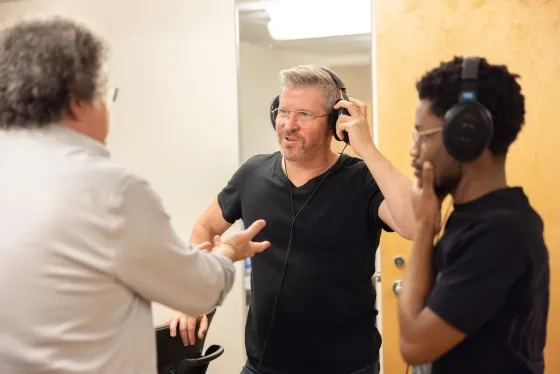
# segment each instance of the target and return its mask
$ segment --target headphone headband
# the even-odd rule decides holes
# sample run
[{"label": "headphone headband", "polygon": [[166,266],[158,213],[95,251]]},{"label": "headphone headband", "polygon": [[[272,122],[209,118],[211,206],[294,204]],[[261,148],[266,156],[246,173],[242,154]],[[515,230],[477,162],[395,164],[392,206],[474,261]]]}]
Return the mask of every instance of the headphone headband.
[{"label": "headphone headband", "polygon": [[460,102],[465,101],[477,101],[477,91],[478,69],[480,62],[480,58],[476,57],[465,57],[462,62],[461,77],[461,91],[458,99]]}]

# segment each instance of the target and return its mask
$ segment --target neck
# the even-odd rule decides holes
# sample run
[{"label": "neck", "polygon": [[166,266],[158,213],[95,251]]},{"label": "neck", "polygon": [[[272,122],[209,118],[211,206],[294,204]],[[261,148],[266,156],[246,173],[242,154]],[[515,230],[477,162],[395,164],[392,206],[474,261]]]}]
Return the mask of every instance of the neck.
[{"label": "neck", "polygon": [[287,167],[290,178],[295,178],[297,179],[306,178],[310,179],[321,174],[331,167],[335,163],[339,156],[339,155],[329,149],[327,152],[317,153],[312,159],[297,161],[290,161],[284,158],[283,157],[282,168]]},{"label": "neck", "polygon": [[457,187],[452,193],[455,202],[460,204],[475,200],[493,191],[507,187],[505,167],[505,160],[498,160],[483,167],[478,167],[474,165],[465,168],[463,176]]}]

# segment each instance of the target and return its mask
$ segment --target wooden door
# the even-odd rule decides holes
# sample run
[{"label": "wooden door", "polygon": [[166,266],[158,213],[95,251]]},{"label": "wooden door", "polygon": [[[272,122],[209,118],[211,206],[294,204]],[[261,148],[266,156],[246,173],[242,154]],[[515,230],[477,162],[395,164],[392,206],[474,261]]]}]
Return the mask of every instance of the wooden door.
[{"label": "wooden door", "polygon": [[[560,320],[554,316],[560,314],[560,200],[558,196],[560,189],[560,136],[557,131],[560,127],[560,66],[560,0],[373,0],[377,66],[374,72],[377,83],[377,127],[380,150],[400,169],[412,178],[408,151],[410,146],[416,100],[415,83],[425,71],[454,56],[474,54],[485,56],[493,63],[505,63],[512,71],[521,75],[521,83],[526,99],[526,124],[510,151],[507,168],[510,185],[521,185],[545,221],[545,238],[549,247],[551,271],[551,298],[546,356],[546,374],[560,374]],[[406,259],[409,253],[410,243],[393,234],[383,234],[381,244],[383,358],[384,374],[404,373],[405,367],[399,355],[396,298],[392,290],[393,282],[402,278],[403,270],[394,265],[395,257],[402,256]]]}]

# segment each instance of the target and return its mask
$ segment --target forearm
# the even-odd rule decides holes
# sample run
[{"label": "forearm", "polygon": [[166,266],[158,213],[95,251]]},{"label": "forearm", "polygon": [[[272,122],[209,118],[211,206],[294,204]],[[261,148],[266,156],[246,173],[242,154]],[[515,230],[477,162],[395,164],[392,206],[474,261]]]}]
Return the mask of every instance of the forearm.
[{"label": "forearm", "polygon": [[414,229],[414,220],[411,202],[412,181],[402,173],[384,156],[375,148],[372,147],[370,151],[362,158],[380,189],[384,197],[392,217],[396,225],[405,233],[412,233]]},{"label": "forearm", "polygon": [[115,248],[114,268],[116,277],[146,300],[154,301],[190,315],[205,313],[221,303],[231,288],[234,280],[235,269],[232,262],[221,254],[205,253],[183,242],[174,231],[169,215],[165,211],[158,196],[144,183],[134,181],[125,186],[121,198],[120,217],[125,224],[119,226],[118,232],[113,237],[111,248]]},{"label": "forearm", "polygon": [[403,286],[398,297],[398,312],[401,336],[406,340],[414,340],[424,332],[418,331],[417,321],[425,305],[425,301],[432,287],[433,275],[433,245],[434,233],[433,226],[418,224],[415,230],[411,253],[408,261],[403,280]]},{"label": "forearm", "polygon": [[196,223],[193,228],[189,241],[190,244],[197,245],[207,242],[213,244],[214,236],[218,234],[198,223]]}]

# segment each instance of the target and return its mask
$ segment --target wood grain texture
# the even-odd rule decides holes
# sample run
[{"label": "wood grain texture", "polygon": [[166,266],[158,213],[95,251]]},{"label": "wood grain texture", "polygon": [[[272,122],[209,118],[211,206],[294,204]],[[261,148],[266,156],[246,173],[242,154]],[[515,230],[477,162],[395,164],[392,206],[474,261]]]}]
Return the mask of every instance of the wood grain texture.
[{"label": "wood grain texture", "polygon": [[[414,85],[423,73],[455,55],[482,55],[492,63],[505,63],[512,71],[521,75],[521,83],[526,99],[526,124],[510,151],[507,167],[509,184],[523,186],[532,203],[545,220],[545,238],[549,247],[551,270],[551,299],[546,356],[546,374],[560,374],[560,319],[553,317],[560,313],[560,256],[558,252],[560,245],[560,165],[556,162],[560,157],[560,136],[556,131],[560,125],[560,114],[558,102],[560,94],[560,0],[423,0],[393,0],[389,1],[373,0],[375,23],[377,78],[378,130],[380,149],[397,167],[412,177],[408,153],[414,123],[414,112],[417,96]],[[408,256],[410,244],[393,234],[383,234],[381,246],[383,341],[384,374],[404,374],[405,367],[399,354],[396,298],[391,288],[394,281],[402,278],[403,270],[396,268],[393,262],[395,256]]]}]

